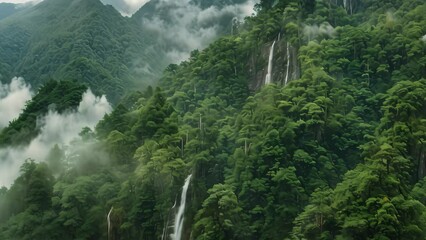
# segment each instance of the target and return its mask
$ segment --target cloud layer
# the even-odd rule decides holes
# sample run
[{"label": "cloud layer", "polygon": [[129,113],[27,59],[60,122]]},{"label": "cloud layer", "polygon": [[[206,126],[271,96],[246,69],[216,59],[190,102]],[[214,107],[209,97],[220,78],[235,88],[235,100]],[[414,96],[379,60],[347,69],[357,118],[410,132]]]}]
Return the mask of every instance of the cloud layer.
[{"label": "cloud layer", "polygon": [[89,90],[84,95],[76,111],[60,114],[55,111],[50,111],[47,115],[40,119],[39,124],[42,125],[40,134],[27,146],[20,148],[15,148],[9,147],[0,149],[0,186],[10,186],[19,174],[19,168],[26,159],[31,158],[37,161],[43,161],[54,145],[65,146],[69,145],[74,139],[78,138],[83,127],[88,127],[93,129],[97,122],[102,119],[105,114],[110,112],[112,109],[105,96],[97,97]]},{"label": "cloud layer", "polygon": [[25,83],[24,79],[15,77],[12,80],[10,84],[0,84],[0,130],[8,125],[10,121],[16,119],[22,111],[25,106],[26,102],[31,99],[32,96],[31,87]]},{"label": "cloud layer", "polygon": [[245,17],[252,14],[255,1],[249,0],[240,4],[229,5],[222,7],[216,6],[212,6],[203,9],[198,5],[193,4],[190,0],[160,0],[155,7],[157,12],[161,12],[161,14],[151,14],[141,19],[143,27],[157,33],[159,37],[158,41],[166,48],[167,56],[174,62],[178,62],[187,58],[192,50],[197,49],[202,49],[212,42],[221,34],[227,30],[223,28],[232,27],[232,19],[237,18],[241,20]]}]

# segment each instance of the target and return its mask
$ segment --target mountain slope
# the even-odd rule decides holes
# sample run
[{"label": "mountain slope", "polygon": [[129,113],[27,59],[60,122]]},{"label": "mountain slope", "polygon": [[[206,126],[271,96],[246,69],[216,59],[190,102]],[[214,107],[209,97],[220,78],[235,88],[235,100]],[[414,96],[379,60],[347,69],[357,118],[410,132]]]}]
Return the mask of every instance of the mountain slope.
[{"label": "mountain slope", "polygon": [[[134,93],[120,104],[97,125],[94,132],[84,129],[79,140],[69,146],[55,146],[49,158],[68,167],[55,171],[57,178],[52,178],[53,165],[28,161],[22,166],[20,175],[9,189],[0,189],[0,206],[9,211],[0,211],[0,238],[42,239],[47,234],[50,239],[188,239],[204,240],[363,239],[422,240],[426,238],[426,144],[426,45],[424,38],[426,31],[426,4],[419,0],[377,1],[362,0],[352,1],[276,1],[262,0],[257,7],[257,15],[246,19],[233,35],[220,38],[204,50],[193,50],[186,62],[168,65],[161,78],[159,88]],[[182,228],[176,229],[175,216],[181,216]],[[79,148],[80,141],[89,148]]]},{"label": "mountain slope", "polygon": [[32,139],[38,135],[40,131],[40,123],[38,122],[40,118],[48,113],[48,111],[54,110],[60,113],[76,109],[82,97],[83,93],[87,90],[86,86],[74,82],[68,81],[57,82],[55,81],[49,81],[40,88],[37,94],[32,100],[28,102],[24,110],[17,119],[13,120],[6,128],[1,130],[0,135],[0,146],[4,147],[5,146],[26,145],[30,143]]},{"label": "mountain slope", "polygon": [[230,32],[234,23],[233,18],[238,17],[242,19],[251,3],[247,1],[211,2],[207,1],[202,3],[179,1],[174,3],[155,0],[149,2],[130,18],[123,17],[110,5],[104,5],[98,0],[74,1],[56,0],[46,0],[36,5],[25,9],[0,22],[0,82],[8,82],[15,76],[20,76],[36,87],[50,79],[61,80],[76,80],[87,84],[98,94],[105,94],[115,103],[129,88],[155,85],[164,67],[173,62],[178,62],[188,57],[188,53],[195,48],[202,49],[219,36]]},{"label": "mountain slope", "polygon": [[[124,89],[137,82],[149,82],[154,74],[147,72],[136,72],[133,61],[137,58],[144,62],[149,60],[155,67],[156,56],[145,51],[143,55],[139,53],[149,45],[149,39],[145,36],[140,34],[128,19],[124,18],[114,9],[110,6],[105,6],[97,0],[83,1],[59,1],[47,0],[35,6],[0,22],[1,39],[0,44],[2,64],[0,69],[1,81],[9,81],[13,75],[23,76],[30,83],[37,86],[49,79],[58,79],[76,80],[86,83],[98,93],[107,93],[110,99],[116,100],[123,94]],[[157,68],[154,72],[160,72]]]},{"label": "mountain slope", "polygon": [[153,46],[171,63],[177,63],[188,58],[191,51],[195,49],[201,50],[209,45],[212,42],[221,36],[231,34],[235,26],[247,16],[251,14],[253,9],[254,4],[253,0],[207,1],[179,0],[175,1],[151,0],[138,10],[131,18],[146,33],[156,38],[156,44]]},{"label": "mountain slope", "polygon": [[18,9],[16,4],[8,3],[0,3],[0,10],[1,8],[0,15],[0,20],[14,14],[20,10]]}]

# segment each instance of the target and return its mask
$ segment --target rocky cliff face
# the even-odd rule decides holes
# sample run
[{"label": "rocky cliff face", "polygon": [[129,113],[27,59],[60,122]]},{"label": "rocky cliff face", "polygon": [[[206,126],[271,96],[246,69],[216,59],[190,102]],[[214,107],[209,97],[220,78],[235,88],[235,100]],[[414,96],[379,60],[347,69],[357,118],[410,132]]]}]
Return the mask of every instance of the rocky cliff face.
[{"label": "rocky cliff face", "polygon": [[[274,54],[272,62],[273,65],[272,70],[271,82],[280,85],[284,85],[289,82],[300,77],[300,65],[298,59],[298,49],[290,45],[286,40],[281,38],[277,40],[274,49]],[[263,86],[265,82],[265,77],[268,70],[268,60],[273,40],[271,42],[262,46],[257,53],[253,52],[249,59],[248,65],[248,69],[251,80],[249,86],[250,90],[256,90]]]}]

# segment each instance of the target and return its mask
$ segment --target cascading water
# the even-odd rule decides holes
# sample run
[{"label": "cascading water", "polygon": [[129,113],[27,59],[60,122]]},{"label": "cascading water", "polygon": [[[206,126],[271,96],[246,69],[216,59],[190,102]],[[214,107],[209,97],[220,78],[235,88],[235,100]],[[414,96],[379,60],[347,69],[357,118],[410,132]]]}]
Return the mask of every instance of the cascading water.
[{"label": "cascading water", "polygon": [[268,70],[267,74],[265,78],[265,85],[269,84],[271,83],[272,69],[272,64],[274,49],[275,41],[274,41],[271,47],[269,56],[268,65]]},{"label": "cascading water", "polygon": [[297,60],[297,52],[294,48],[290,48],[290,53],[292,57],[291,58],[291,64],[290,64],[292,68],[291,73],[291,79],[296,79],[300,78],[300,67]]},{"label": "cascading water", "polygon": [[234,30],[237,26],[238,22],[238,18],[237,17],[233,17],[235,18],[232,18],[231,23],[231,35],[234,35]]},{"label": "cascading water", "polygon": [[345,8],[346,12],[350,14],[351,16],[353,12],[352,11],[352,1],[350,0],[343,0],[344,10]]},{"label": "cascading water", "polygon": [[176,201],[175,199],[174,205],[170,208],[168,216],[163,229],[163,232],[161,240],[166,240],[168,239],[167,235],[169,227],[169,221],[171,214],[171,212],[174,208],[175,210],[176,205]]},{"label": "cascading water", "polygon": [[113,208],[112,206],[107,216],[107,224],[108,228],[107,233],[108,239],[111,239],[111,221],[110,217],[113,210]]},{"label": "cascading water", "polygon": [[172,240],[181,240],[182,233],[183,229],[184,218],[184,214],[186,203],[186,196],[190,181],[192,175],[189,175],[185,180],[184,187],[183,185],[182,191],[179,209],[175,217],[174,232],[172,236]]},{"label": "cascading water", "polygon": [[287,41],[287,46],[286,50],[287,56],[287,62],[286,71],[285,84],[283,85],[287,85],[289,73],[290,59],[289,43]]}]

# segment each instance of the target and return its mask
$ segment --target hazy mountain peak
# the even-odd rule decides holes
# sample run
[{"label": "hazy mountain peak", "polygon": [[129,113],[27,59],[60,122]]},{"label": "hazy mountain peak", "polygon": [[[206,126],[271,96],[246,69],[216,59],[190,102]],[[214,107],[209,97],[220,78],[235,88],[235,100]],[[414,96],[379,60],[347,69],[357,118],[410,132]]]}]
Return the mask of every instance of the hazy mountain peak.
[{"label": "hazy mountain peak", "polygon": [[0,2],[0,20],[15,14],[38,3],[41,1],[39,0],[35,1],[31,1],[26,3],[16,3]]}]

